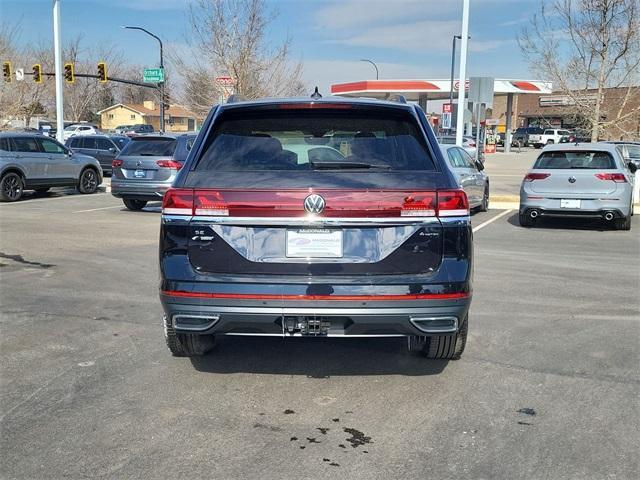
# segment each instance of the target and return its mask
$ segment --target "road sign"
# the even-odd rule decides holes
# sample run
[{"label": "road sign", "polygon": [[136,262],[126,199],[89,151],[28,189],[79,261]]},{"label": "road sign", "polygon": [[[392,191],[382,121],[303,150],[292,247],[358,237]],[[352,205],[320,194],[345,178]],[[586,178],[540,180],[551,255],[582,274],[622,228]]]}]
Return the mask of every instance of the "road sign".
[{"label": "road sign", "polygon": [[24,79],[24,69],[22,68],[17,68],[15,71],[16,80],[19,81],[23,81]]},{"label": "road sign", "polygon": [[446,103],[442,105],[442,113],[449,113],[449,115],[452,111],[452,104],[448,103]]},{"label": "road sign", "polygon": [[471,77],[469,90],[468,101],[470,102],[483,104],[487,107],[491,107],[493,102],[494,92],[494,77]]},{"label": "road sign", "polygon": [[451,114],[450,112],[446,112],[442,114],[442,125],[441,125],[443,129],[451,129]]},{"label": "road sign", "polygon": [[218,84],[222,86],[231,86],[235,85],[235,80],[230,76],[219,76],[215,78],[215,79]]},{"label": "road sign", "polygon": [[143,74],[143,82],[148,83],[164,83],[164,68],[145,68]]}]

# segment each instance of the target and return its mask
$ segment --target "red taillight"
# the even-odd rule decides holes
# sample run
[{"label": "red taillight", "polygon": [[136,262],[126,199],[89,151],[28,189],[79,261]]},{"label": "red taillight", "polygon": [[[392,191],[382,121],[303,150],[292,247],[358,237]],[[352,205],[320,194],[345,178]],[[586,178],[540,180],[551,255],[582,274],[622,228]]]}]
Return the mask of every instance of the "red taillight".
[{"label": "red taillight", "polygon": [[624,174],[620,173],[598,173],[594,176],[598,178],[598,179],[608,181],[612,181],[618,183],[624,183],[628,182]]},{"label": "red taillight", "polygon": [[123,160],[118,159],[114,159],[112,162],[112,168],[121,167],[123,164]]},{"label": "red taillight", "polygon": [[178,170],[182,167],[183,163],[179,161],[171,160],[157,160],[156,163],[159,167],[168,168]]},{"label": "red taillight", "polygon": [[469,205],[467,196],[463,190],[451,190],[447,191],[437,191],[437,214],[440,217],[455,216],[464,216],[469,215]]},{"label": "red taillight", "polygon": [[406,196],[405,198],[400,213],[401,216],[435,216],[437,207],[436,192],[421,192]]},{"label": "red taillight", "polygon": [[194,193],[194,215],[217,216],[229,216],[229,209],[228,205],[224,200],[221,193],[216,191],[202,190],[196,190]]},{"label": "red taillight", "polygon": [[532,182],[536,180],[543,180],[549,177],[551,175],[548,173],[528,173],[524,178],[525,183],[526,182]]},{"label": "red taillight", "polygon": [[284,103],[279,105],[279,109],[292,109],[296,110],[301,109],[349,109],[353,108],[351,104],[333,103],[321,103],[310,102],[306,103]]},{"label": "red taillight", "polygon": [[317,216],[327,218],[390,218],[404,216],[426,217],[445,216],[464,216],[469,214],[469,207],[466,195],[463,190],[452,190],[416,192],[398,191],[352,191],[332,190],[328,191],[294,190],[275,191],[269,190],[208,190],[170,189],[165,194],[163,204],[163,213],[174,215],[224,216],[243,217],[304,217],[310,215],[305,211],[304,204],[306,197],[312,193],[320,194],[325,200],[325,209]]},{"label": "red taillight", "polygon": [[162,212],[163,214],[178,215],[192,215],[194,207],[194,194],[193,190],[183,189],[169,189],[165,194],[163,199]]}]

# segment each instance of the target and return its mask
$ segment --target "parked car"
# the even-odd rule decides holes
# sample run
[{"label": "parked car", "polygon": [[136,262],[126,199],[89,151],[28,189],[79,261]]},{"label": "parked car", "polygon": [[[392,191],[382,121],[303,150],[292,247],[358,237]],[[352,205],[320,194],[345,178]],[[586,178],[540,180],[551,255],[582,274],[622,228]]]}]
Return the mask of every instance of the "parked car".
[{"label": "parked car", "polygon": [[631,229],[631,216],[633,212],[632,196],[634,176],[637,166],[631,161],[625,161],[619,153],[615,145],[602,143],[591,144],[568,144],[546,146],[524,179],[521,187],[519,216],[520,224],[526,227],[533,226],[538,219],[545,216],[599,218],[614,225],[616,229],[627,230]]},{"label": "parked car", "polygon": [[512,146],[521,147],[527,147],[531,145],[530,136],[542,134],[544,130],[539,127],[521,127],[516,129],[512,136],[511,140]]},{"label": "parked car", "polygon": [[82,124],[76,124],[65,127],[63,133],[63,138],[65,141],[69,138],[76,135],[85,135],[98,134],[99,130],[96,125]]},{"label": "parked car", "polygon": [[484,166],[481,162],[477,162],[468,154],[466,150],[455,145],[441,145],[440,147],[449,166],[456,177],[458,183],[465,192],[469,201],[470,208],[483,212],[488,211],[489,199],[489,178],[484,172]]},{"label": "parked car", "polygon": [[116,135],[83,135],[69,138],[64,144],[76,152],[94,157],[99,161],[104,173],[110,175],[112,170],[112,162],[129,140],[129,137]]},{"label": "parked car", "polygon": [[161,201],[165,192],[170,187],[187,156],[196,135],[182,135],[178,136],[165,134],[163,135],[147,135],[133,137],[113,160],[112,165],[111,194],[122,199],[125,206],[131,210],[141,210],[150,201]]},{"label": "parked car", "polygon": [[114,133],[117,134],[124,134],[128,131],[134,126],[132,125],[119,125],[114,129]]},{"label": "parked car", "polygon": [[129,136],[132,136],[154,132],[154,128],[152,125],[140,124],[130,126],[130,128],[126,129],[123,133]]},{"label": "parked car", "polygon": [[[475,138],[470,136],[463,136],[463,147],[471,157],[475,159],[477,147]],[[456,137],[452,135],[446,135],[438,137],[438,143],[441,145],[456,145]],[[480,162],[484,163],[485,158],[482,148],[478,154]]]},{"label": "parked car", "polygon": [[568,130],[548,128],[543,130],[542,134],[529,134],[529,143],[535,147],[533,148],[541,148],[546,145],[556,144],[560,143],[561,138],[568,136],[572,133]]},{"label": "parked car", "polygon": [[[409,349],[431,358],[457,359],[463,353],[467,332],[467,314],[471,299],[472,237],[467,197],[448,168],[423,111],[416,105],[367,99],[330,98],[278,99],[224,104],[214,107],[171,189],[166,192],[163,203],[160,240],[161,301],[164,309],[166,342],[171,352],[178,356],[203,354],[211,349],[216,335],[246,335],[370,337],[407,336]],[[330,140],[337,131],[347,157],[304,161],[291,145],[307,146],[310,138]]]},{"label": "parked car", "polygon": [[102,181],[102,170],[99,163],[95,158],[73,152],[55,140],[39,134],[5,132],[0,134],[0,201],[10,202],[20,200],[24,190],[34,190],[38,193],[44,193],[52,187],[77,186],[80,192],[86,194],[95,192]]},{"label": "parked car", "polygon": [[622,141],[609,141],[604,143],[606,143],[615,145],[619,153],[626,162],[630,161],[634,162],[637,168],[640,168],[640,142]]},{"label": "parked car", "polygon": [[591,143],[591,132],[584,130],[576,130],[571,132],[567,135],[562,136],[559,143]]}]

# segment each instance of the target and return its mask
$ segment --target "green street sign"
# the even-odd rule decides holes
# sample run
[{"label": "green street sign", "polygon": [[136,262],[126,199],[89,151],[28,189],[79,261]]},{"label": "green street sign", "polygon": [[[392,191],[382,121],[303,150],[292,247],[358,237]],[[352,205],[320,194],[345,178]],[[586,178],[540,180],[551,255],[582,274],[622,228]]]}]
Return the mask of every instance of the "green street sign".
[{"label": "green street sign", "polygon": [[164,82],[164,72],[163,68],[150,68],[144,69],[143,76],[143,82],[148,83],[160,83]]}]

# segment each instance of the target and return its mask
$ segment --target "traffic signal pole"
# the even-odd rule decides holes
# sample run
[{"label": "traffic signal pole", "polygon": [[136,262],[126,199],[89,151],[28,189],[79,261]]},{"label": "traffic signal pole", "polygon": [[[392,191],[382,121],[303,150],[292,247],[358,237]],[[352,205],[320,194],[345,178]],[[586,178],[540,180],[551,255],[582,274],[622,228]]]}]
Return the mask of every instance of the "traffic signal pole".
[{"label": "traffic signal pole", "polygon": [[60,34],[60,0],[53,0],[53,19],[54,41],[54,53],[55,75],[56,105],[56,126],[57,128],[56,137],[59,142],[64,143],[63,133],[64,127],[63,94],[63,83],[62,60],[62,56]]}]

